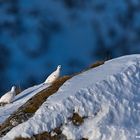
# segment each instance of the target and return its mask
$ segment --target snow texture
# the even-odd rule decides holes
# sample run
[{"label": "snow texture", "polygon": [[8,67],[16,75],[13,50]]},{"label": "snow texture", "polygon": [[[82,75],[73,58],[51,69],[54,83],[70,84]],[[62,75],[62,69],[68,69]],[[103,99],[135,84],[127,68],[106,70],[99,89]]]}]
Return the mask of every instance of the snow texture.
[{"label": "snow texture", "polygon": [[8,104],[6,104],[3,108],[1,105],[0,110],[0,124],[1,124],[15,111],[21,106],[24,104],[31,98],[36,94],[49,86],[46,84],[47,85],[40,84],[41,85],[34,86],[27,89],[22,92],[16,96],[15,97],[12,103]]},{"label": "snow texture", "polygon": [[[62,124],[61,130],[63,134],[67,136],[68,139],[76,140],[80,140],[82,138],[87,138],[90,140],[137,140],[140,135],[140,71],[140,55],[131,55],[122,57],[108,61],[104,64],[96,68],[87,71],[76,76],[64,83],[62,87],[54,95],[50,96],[46,102],[38,109],[34,116],[27,121],[22,123],[15,127],[5,135],[2,139],[5,140],[9,140],[13,139],[18,136],[25,137],[30,137],[34,134],[38,134],[47,131],[51,131]],[[72,116],[73,112],[77,112],[81,116],[85,117],[84,123],[79,126],[75,126],[68,118]]]}]

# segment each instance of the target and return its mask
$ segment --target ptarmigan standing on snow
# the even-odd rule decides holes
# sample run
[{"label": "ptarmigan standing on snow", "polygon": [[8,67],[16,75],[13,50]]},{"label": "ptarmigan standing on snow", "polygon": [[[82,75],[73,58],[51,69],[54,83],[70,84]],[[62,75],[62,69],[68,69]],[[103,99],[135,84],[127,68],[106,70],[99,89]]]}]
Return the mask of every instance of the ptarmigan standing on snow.
[{"label": "ptarmigan standing on snow", "polygon": [[16,90],[15,92],[16,87],[14,86],[10,89],[12,90],[8,92],[3,95],[0,99],[0,103],[11,103],[13,100],[16,94]]},{"label": "ptarmigan standing on snow", "polygon": [[58,79],[60,75],[61,65],[58,65],[56,71],[55,71],[48,76],[44,83],[47,84],[51,84],[56,80]]}]

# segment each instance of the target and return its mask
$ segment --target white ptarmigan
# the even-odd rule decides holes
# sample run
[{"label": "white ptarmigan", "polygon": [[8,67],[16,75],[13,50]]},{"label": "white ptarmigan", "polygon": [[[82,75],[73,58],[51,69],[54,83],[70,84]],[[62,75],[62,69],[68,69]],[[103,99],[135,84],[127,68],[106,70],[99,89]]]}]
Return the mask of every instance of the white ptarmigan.
[{"label": "white ptarmigan", "polygon": [[48,76],[44,83],[47,84],[51,84],[56,80],[58,79],[60,75],[61,65],[58,65],[56,71],[55,71]]},{"label": "white ptarmigan", "polygon": [[11,90],[3,95],[0,99],[0,103],[11,103],[13,100],[16,94],[16,90],[15,92],[16,87],[14,86],[12,86]]}]

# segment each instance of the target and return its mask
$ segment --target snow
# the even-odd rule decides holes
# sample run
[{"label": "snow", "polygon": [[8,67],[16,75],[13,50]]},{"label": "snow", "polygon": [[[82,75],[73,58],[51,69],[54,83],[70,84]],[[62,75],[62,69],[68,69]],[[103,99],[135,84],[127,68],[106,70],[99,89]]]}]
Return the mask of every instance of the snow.
[{"label": "snow", "polygon": [[[117,140],[115,139],[124,140],[136,140],[140,135],[140,71],[140,55],[131,55],[118,58],[105,62],[105,64],[93,69],[89,70],[78,75],[65,82],[56,93],[48,98],[36,112],[34,116],[27,121],[22,123],[15,127],[5,135],[2,139],[5,140],[9,140],[13,139],[18,136],[25,137],[31,137],[32,135],[41,133],[47,131],[51,132],[54,128],[58,127],[62,124],[61,130],[63,134],[67,136],[68,139],[77,140],[83,138],[87,138],[90,140]],[[75,126],[68,118],[72,116],[73,112],[77,112],[81,116],[85,117],[84,123],[79,126]]]},{"label": "snow", "polygon": [[37,85],[29,88],[25,90],[16,96],[15,95],[15,100],[14,98],[13,103],[7,104],[3,107],[1,105],[0,110],[0,124],[1,124],[15,111],[21,106],[24,104],[31,98],[36,94],[44,89],[48,87],[48,85],[40,84],[41,85]]}]

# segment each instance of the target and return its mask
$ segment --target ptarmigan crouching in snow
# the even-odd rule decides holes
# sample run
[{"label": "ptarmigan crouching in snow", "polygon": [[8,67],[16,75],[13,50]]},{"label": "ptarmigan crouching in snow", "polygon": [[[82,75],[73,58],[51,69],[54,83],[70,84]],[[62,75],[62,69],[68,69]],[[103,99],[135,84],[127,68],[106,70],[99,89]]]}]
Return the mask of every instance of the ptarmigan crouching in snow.
[{"label": "ptarmigan crouching in snow", "polygon": [[3,95],[0,99],[0,104],[7,104],[12,102],[16,94],[16,90],[15,92],[16,87],[14,86],[12,86],[11,90]]},{"label": "ptarmigan crouching in snow", "polygon": [[60,75],[61,65],[58,65],[56,71],[55,71],[48,76],[44,83],[47,84],[51,84],[58,79]]}]

